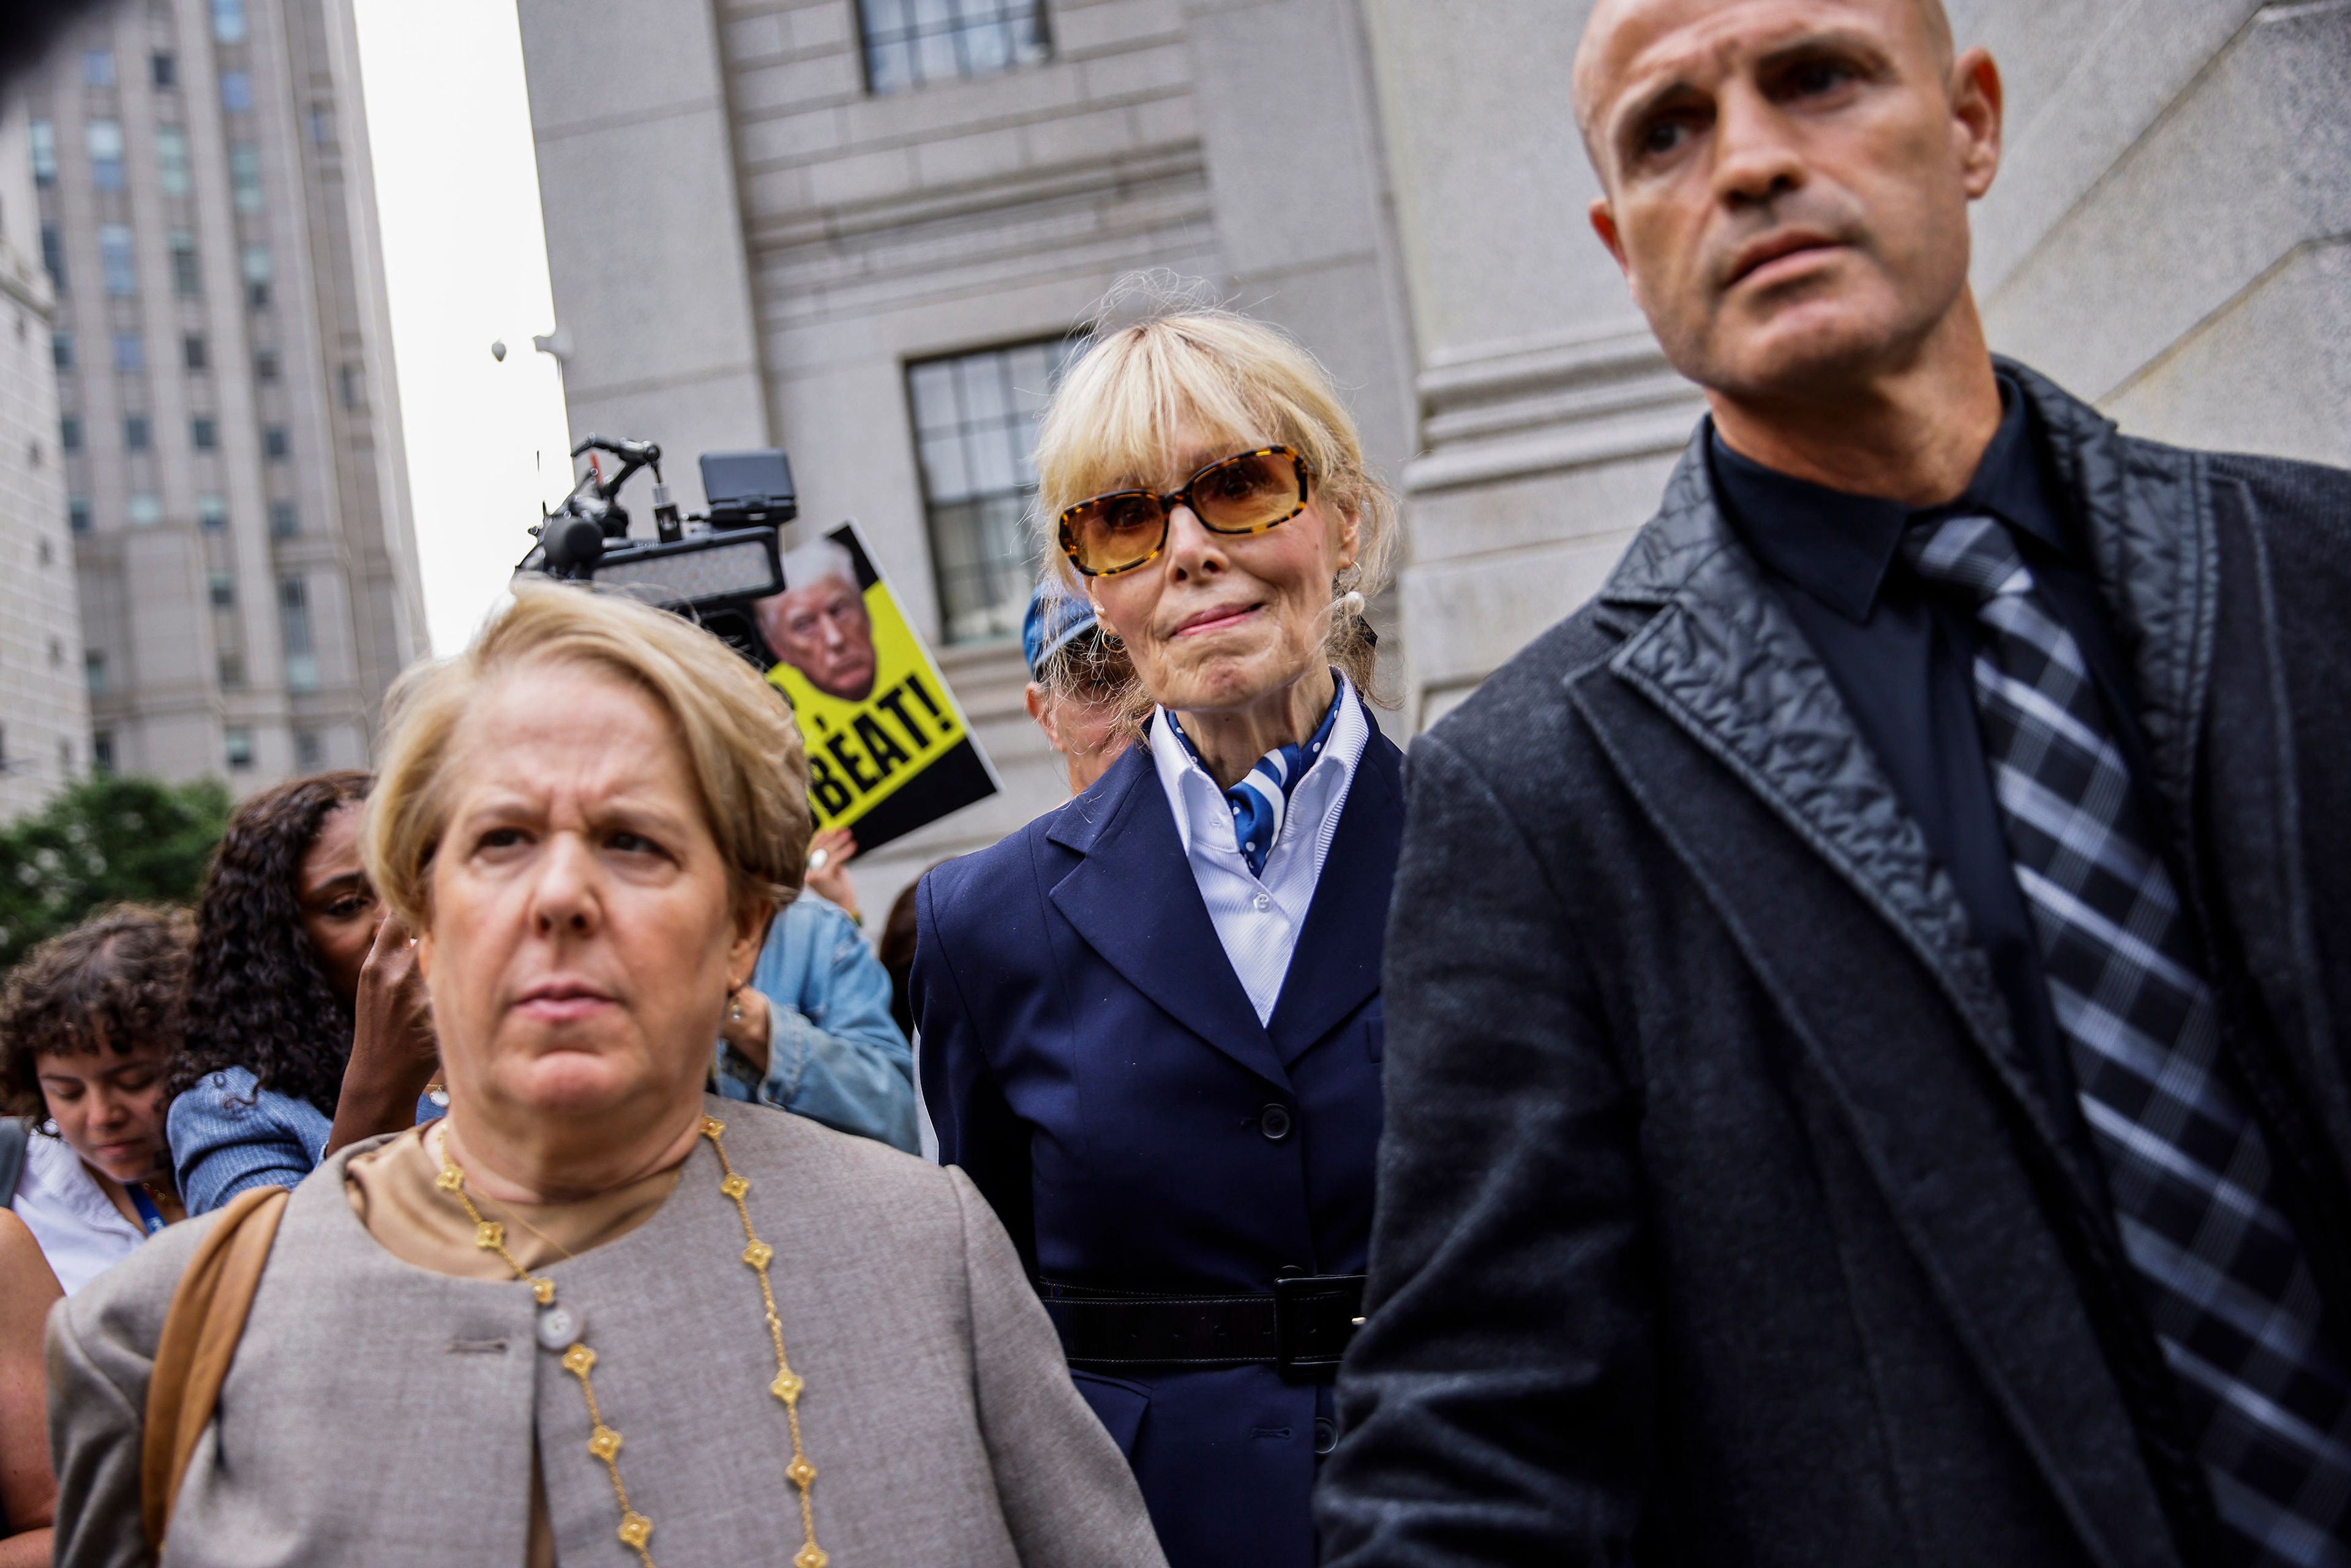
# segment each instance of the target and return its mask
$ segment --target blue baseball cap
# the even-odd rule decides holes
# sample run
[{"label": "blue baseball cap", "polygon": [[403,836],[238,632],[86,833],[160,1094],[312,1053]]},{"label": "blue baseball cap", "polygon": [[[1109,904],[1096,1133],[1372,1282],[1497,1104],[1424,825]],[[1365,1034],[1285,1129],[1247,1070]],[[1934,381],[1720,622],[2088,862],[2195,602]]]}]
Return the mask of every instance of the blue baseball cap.
[{"label": "blue baseball cap", "polygon": [[1072,595],[1050,579],[1038,584],[1025,612],[1022,637],[1024,652],[1032,677],[1040,677],[1044,663],[1085,632],[1096,629],[1098,622],[1088,600]]}]

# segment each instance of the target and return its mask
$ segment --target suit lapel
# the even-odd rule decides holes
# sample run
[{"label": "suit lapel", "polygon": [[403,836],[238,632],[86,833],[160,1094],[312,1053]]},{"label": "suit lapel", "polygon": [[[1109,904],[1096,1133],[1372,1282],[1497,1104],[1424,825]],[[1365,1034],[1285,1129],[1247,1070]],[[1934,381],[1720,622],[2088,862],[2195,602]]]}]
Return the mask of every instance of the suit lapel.
[{"label": "suit lapel", "polygon": [[1322,873],[1269,1025],[1269,1034],[1282,1062],[1287,1066],[1379,989],[1385,924],[1403,829],[1400,751],[1374,727],[1359,761]]},{"label": "suit lapel", "polygon": [[1047,837],[1081,855],[1080,862],[1049,891],[1051,902],[1087,944],[1144,997],[1217,1050],[1280,1088],[1290,1087],[1284,1068],[1223,949],[1195,882],[1145,745],[1131,747],[1096,787],[1064,807]]}]

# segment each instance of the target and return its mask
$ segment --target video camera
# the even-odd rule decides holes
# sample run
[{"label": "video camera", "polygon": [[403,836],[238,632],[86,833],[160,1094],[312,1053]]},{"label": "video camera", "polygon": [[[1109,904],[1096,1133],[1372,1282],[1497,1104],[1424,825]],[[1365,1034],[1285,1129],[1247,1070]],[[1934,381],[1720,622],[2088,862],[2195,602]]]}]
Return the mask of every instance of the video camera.
[{"label": "video camera", "polygon": [[[777,662],[758,627],[754,602],[784,591],[778,531],[797,516],[796,492],[786,453],[775,448],[703,454],[699,462],[709,512],[682,517],[661,475],[661,448],[651,442],[613,441],[590,434],[571,449],[573,460],[590,454],[588,469],[567,497],[529,530],[538,541],[516,569],[569,581],[602,583],[695,621],[732,645],[764,672]],[[653,470],[654,539],[631,538],[629,515],[616,500],[622,486],[643,467]],[[617,470],[606,479],[593,454],[606,454],[619,460]]]}]

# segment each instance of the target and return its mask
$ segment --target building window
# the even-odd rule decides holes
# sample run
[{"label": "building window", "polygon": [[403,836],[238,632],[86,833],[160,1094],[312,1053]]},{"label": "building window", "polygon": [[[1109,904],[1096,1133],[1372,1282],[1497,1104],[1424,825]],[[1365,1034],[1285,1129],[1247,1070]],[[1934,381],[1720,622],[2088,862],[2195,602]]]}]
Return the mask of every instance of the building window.
[{"label": "building window", "polygon": [[225,729],[225,755],[227,767],[233,770],[247,770],[255,765],[254,732],[247,727],[235,726]]},{"label": "building window", "polygon": [[92,185],[102,192],[121,191],[124,186],[124,139],[120,122],[110,120],[93,120],[86,126],[86,142],[92,167]]},{"label": "building window", "polygon": [[145,452],[152,449],[152,428],[150,419],[145,415],[126,415],[122,422],[123,442],[126,450],[131,452]]},{"label": "building window", "polygon": [[225,571],[214,571],[209,575],[209,596],[212,606],[216,609],[229,609],[235,602],[233,575]]},{"label": "building window", "polygon": [[92,695],[103,695],[108,689],[108,664],[105,653],[99,650],[88,650],[85,653],[85,671],[87,686]]},{"label": "building window", "polygon": [[218,450],[218,434],[216,419],[207,416],[197,416],[191,419],[191,441],[193,448],[199,452],[214,452]]},{"label": "building window", "polygon": [[158,89],[172,89],[177,88],[178,82],[175,56],[169,51],[158,50],[151,55],[151,79],[152,87]]},{"label": "building window", "polygon": [[220,81],[223,109],[229,113],[249,113],[253,106],[251,77],[244,70],[230,70],[221,73]]},{"label": "building window", "polygon": [[90,49],[83,53],[83,74],[86,86],[96,88],[112,88],[118,85],[114,57],[110,49]]},{"label": "building window", "polygon": [[228,512],[225,498],[217,495],[204,495],[198,497],[198,516],[202,527],[209,530],[222,530],[226,528],[228,522]]},{"label": "building window", "polygon": [[273,272],[271,255],[266,246],[253,246],[246,248],[243,255],[243,270],[250,309],[259,310],[268,308],[270,302],[270,287]]},{"label": "building window", "polygon": [[244,41],[247,35],[244,0],[212,0],[211,10],[214,35],[216,41],[223,43],[235,43]]},{"label": "building window", "polygon": [[275,382],[279,377],[279,361],[276,350],[265,349],[256,350],[254,357],[254,366],[256,380],[266,382]]},{"label": "building window", "polygon": [[332,110],[325,104],[313,104],[308,110],[308,120],[310,137],[313,146],[322,150],[333,148],[336,144],[335,121]]},{"label": "building window", "polygon": [[79,453],[83,447],[83,434],[81,420],[77,415],[64,415],[60,421],[60,443],[62,450],[68,454]]},{"label": "building window", "polygon": [[358,364],[346,363],[340,368],[340,386],[342,406],[349,411],[361,408],[365,402],[365,386],[363,371]]},{"label": "building window", "polygon": [[1035,554],[1024,520],[1037,485],[1031,460],[1038,423],[1049,393],[1072,347],[1063,339],[911,364],[906,375],[923,474],[932,554],[947,638],[951,642],[1017,632],[1035,576]]},{"label": "building window", "polygon": [[1041,0],[859,0],[869,89],[880,95],[932,81],[989,75],[1043,60],[1050,53]]},{"label": "building window", "polygon": [[216,666],[219,686],[225,690],[242,690],[246,685],[246,670],[242,653],[233,650],[219,652],[216,657]]},{"label": "building window", "polygon": [[184,128],[166,124],[157,129],[158,177],[161,187],[167,195],[183,197],[190,194],[192,186],[189,144]]},{"label": "building window", "polygon": [[59,371],[71,371],[75,366],[75,350],[73,334],[68,330],[58,330],[52,333],[52,349],[53,367]]},{"label": "building window", "polygon": [[298,768],[305,772],[318,771],[323,762],[323,748],[320,737],[317,733],[309,731],[296,731],[294,737],[295,751]]},{"label": "building window", "polygon": [[37,120],[30,122],[28,134],[33,171],[37,184],[47,186],[54,183],[57,176],[57,147],[54,123],[47,120]]},{"label": "building window", "polygon": [[68,497],[68,520],[70,531],[75,534],[88,534],[91,529],[92,508],[89,497],[78,495]]},{"label": "building window", "polygon": [[162,511],[160,497],[152,493],[135,493],[129,497],[126,503],[126,518],[133,526],[142,528],[155,527],[162,522]]},{"label": "building window", "polygon": [[283,461],[289,455],[290,443],[287,429],[281,425],[270,425],[264,428],[264,450],[266,457],[273,461]]},{"label": "building window", "polygon": [[208,340],[201,332],[183,335],[183,369],[190,372],[204,372],[209,370]]},{"label": "building window", "polygon": [[293,691],[310,691],[318,688],[319,676],[305,586],[300,577],[286,577],[279,581],[279,600],[282,638],[285,650],[287,685]]},{"label": "building window", "polygon": [[101,773],[112,773],[115,764],[114,737],[110,732],[98,732],[93,735],[91,754],[93,768]]},{"label": "building window", "polygon": [[118,332],[113,335],[113,361],[118,372],[141,372],[146,369],[143,348],[143,336],[137,332]]},{"label": "building window", "polygon": [[126,297],[136,294],[136,277],[132,234],[129,225],[110,224],[100,226],[101,266],[106,291],[110,296]]},{"label": "building window", "polygon": [[235,204],[238,210],[250,213],[258,211],[264,206],[261,168],[257,147],[252,143],[235,143],[229,148],[229,162]]},{"label": "building window", "polygon": [[55,222],[44,222],[41,226],[41,246],[44,267],[50,276],[54,287],[61,293],[66,287],[66,276],[61,229]]},{"label": "building window", "polygon": [[191,232],[178,231],[171,235],[171,256],[175,292],[182,297],[193,297],[201,294],[201,277],[194,237]]},{"label": "building window", "polygon": [[298,511],[295,503],[287,499],[271,502],[270,511],[271,531],[273,538],[284,539],[298,537],[300,530]]}]

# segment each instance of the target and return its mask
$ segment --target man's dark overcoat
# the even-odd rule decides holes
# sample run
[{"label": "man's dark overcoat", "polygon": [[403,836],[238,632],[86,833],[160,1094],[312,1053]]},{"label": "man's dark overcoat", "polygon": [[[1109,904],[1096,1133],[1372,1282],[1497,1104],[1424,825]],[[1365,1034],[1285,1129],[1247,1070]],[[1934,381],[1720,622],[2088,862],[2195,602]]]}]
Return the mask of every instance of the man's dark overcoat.
[{"label": "man's dark overcoat", "polygon": [[[2019,1052],[2001,994],[1953,891],[1790,614],[1716,507],[1702,429],[1608,586],[1416,744],[1385,968],[1387,1111],[1371,1266],[1371,1317],[1342,1374],[1343,1437],[1317,1497],[1327,1564],[1666,1563],[2161,1567],[2210,1561],[2209,1508],[2096,1183]],[[2021,366],[2020,382],[2137,686],[2166,847],[2206,940],[2229,1046],[2336,1260],[2351,1230],[2351,473],[2139,442]]]}]

